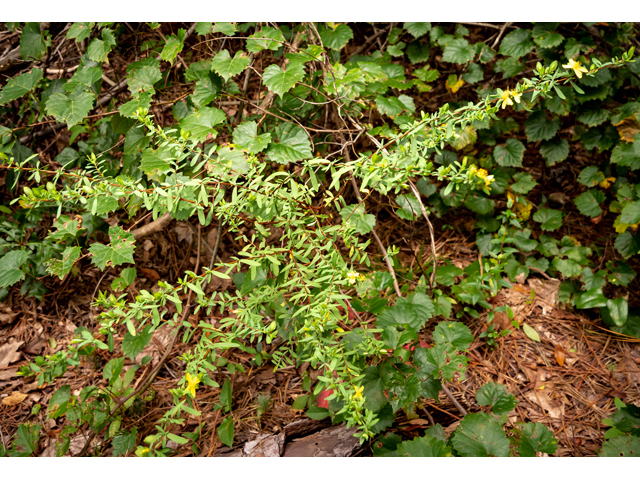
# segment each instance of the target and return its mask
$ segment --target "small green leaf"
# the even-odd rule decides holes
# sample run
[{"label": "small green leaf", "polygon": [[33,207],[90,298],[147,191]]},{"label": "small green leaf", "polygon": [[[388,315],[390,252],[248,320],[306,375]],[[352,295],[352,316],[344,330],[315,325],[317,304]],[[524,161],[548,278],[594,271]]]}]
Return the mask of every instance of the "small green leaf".
[{"label": "small green leaf", "polygon": [[528,325],[524,323],[522,325],[523,332],[532,340],[536,342],[541,342],[541,340],[537,331]]},{"label": "small green leaf", "polygon": [[428,33],[431,29],[431,22],[404,22],[403,28],[412,35],[416,39]]},{"label": "small green leaf", "polygon": [[285,39],[280,29],[276,29],[271,27],[264,27],[261,31],[255,33],[250,36],[246,43],[246,50],[251,53],[257,53],[266,49],[273,50],[277,50],[284,44]]},{"label": "small green leaf", "polygon": [[578,209],[582,214],[593,218],[599,216],[603,212],[599,204],[603,202],[605,198],[604,193],[599,190],[588,190],[575,199],[574,201]]},{"label": "small green leaf", "polygon": [[25,273],[19,268],[25,264],[29,257],[29,253],[23,250],[12,250],[1,258],[0,259],[0,288],[8,287],[24,279]]},{"label": "small green leaf", "polygon": [[183,50],[186,31],[183,29],[179,29],[176,35],[172,35],[167,39],[160,56],[161,60],[167,61],[172,64],[175,59],[179,53]]},{"label": "small green leaf", "polygon": [[640,457],[640,437],[627,434],[626,435],[622,435],[609,439],[604,442],[599,456],[604,457]]},{"label": "small green leaf", "polygon": [[341,50],[353,37],[353,31],[348,25],[340,24],[335,29],[329,28],[321,30],[320,35],[324,46],[337,51]]},{"label": "small green leaf", "polygon": [[504,145],[497,145],[494,150],[493,155],[496,162],[501,166],[514,167],[521,167],[525,149],[524,145],[518,140],[509,137]]},{"label": "small green leaf", "polygon": [[468,327],[460,322],[455,322],[443,321],[437,325],[433,333],[433,339],[436,344],[447,342],[452,344],[457,350],[465,350],[470,346],[474,339],[473,335]]},{"label": "small green leaf", "polygon": [[544,208],[540,208],[534,215],[533,218],[535,221],[541,223],[540,228],[545,231],[554,231],[558,229],[562,224],[563,213],[558,210]]},{"label": "small green leaf", "polygon": [[93,256],[91,261],[103,271],[107,266],[111,267],[120,265],[124,263],[135,263],[133,259],[133,253],[135,249],[135,242],[133,234],[126,232],[119,227],[109,227],[110,245],[95,243],[89,247],[89,251]]},{"label": "small green leaf", "polygon": [[81,42],[86,39],[90,37],[92,29],[95,25],[95,22],[75,22],[69,29],[66,34],[66,38],[71,39],[75,39],[76,42]]},{"label": "small green leaf", "polygon": [[36,22],[27,22],[22,29],[22,33],[20,37],[20,57],[24,60],[40,60],[46,52],[46,47],[45,40],[40,30],[40,23]]},{"label": "small green leaf", "polygon": [[492,406],[493,413],[500,415],[507,413],[513,410],[518,403],[514,395],[507,392],[504,385],[497,384],[493,382],[489,382],[478,389],[476,396],[478,404],[484,406]]},{"label": "small green leaf", "polygon": [[619,220],[620,223],[631,225],[634,225],[640,222],[640,201],[635,201],[637,202],[632,202],[626,205],[622,211]]},{"label": "small green leaf", "polygon": [[392,117],[398,115],[407,108],[397,97],[385,97],[378,95],[375,100],[376,106],[381,115],[388,115]]},{"label": "small green leaf", "polygon": [[249,66],[251,59],[242,51],[237,52],[232,59],[228,51],[225,49],[216,54],[211,63],[211,67],[213,71],[225,79],[226,81],[235,76],[241,73]]},{"label": "small green leaf", "polygon": [[0,93],[0,106],[14,100],[20,98],[30,92],[33,91],[43,77],[42,69],[34,68],[29,72],[18,76],[9,80]]},{"label": "small green leaf", "polygon": [[460,455],[466,457],[505,457],[509,456],[509,442],[501,425],[485,413],[475,413],[466,415],[455,432],[452,439],[453,446]]},{"label": "small green leaf", "polygon": [[231,448],[233,444],[234,434],[234,422],[232,417],[228,415],[221,423],[217,430],[218,436],[221,442]]},{"label": "small green leaf", "polygon": [[133,451],[136,447],[137,431],[137,427],[133,427],[131,431],[123,430],[119,431],[114,437],[112,442],[113,450],[112,456],[120,456],[125,455],[129,452]]},{"label": "small green leaf", "polygon": [[61,280],[68,274],[76,260],[80,257],[82,247],[74,246],[72,247],[67,247],[62,254],[62,259],[51,259],[45,264],[47,268],[47,273],[58,276]]}]

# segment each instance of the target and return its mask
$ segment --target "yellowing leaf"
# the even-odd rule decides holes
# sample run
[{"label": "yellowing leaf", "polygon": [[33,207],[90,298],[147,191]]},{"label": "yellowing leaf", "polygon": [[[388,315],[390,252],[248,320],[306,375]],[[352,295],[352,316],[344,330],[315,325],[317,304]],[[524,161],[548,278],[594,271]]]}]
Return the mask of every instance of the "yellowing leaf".
[{"label": "yellowing leaf", "polygon": [[632,143],[636,134],[640,133],[640,123],[636,118],[632,116],[624,119],[621,121],[615,124],[616,127],[622,140]]},{"label": "yellowing leaf", "polygon": [[540,342],[541,341],[539,335],[536,330],[526,324],[523,323],[522,327],[525,334],[531,339],[536,342]]},{"label": "yellowing leaf", "polygon": [[451,74],[447,79],[445,86],[448,91],[452,93],[456,93],[465,83],[466,82],[462,79],[458,79],[457,75]]}]

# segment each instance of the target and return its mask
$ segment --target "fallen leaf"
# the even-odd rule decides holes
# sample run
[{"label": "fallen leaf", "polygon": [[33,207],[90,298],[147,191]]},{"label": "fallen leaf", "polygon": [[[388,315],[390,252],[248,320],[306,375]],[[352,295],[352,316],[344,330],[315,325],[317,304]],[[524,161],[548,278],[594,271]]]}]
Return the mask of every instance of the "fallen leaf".
[{"label": "fallen leaf", "polygon": [[615,125],[619,133],[621,139],[626,142],[630,143],[634,142],[634,138],[636,134],[640,132],[640,123],[633,117],[628,117],[616,124]]},{"label": "fallen leaf", "polygon": [[2,402],[4,405],[11,406],[19,405],[28,396],[25,394],[17,391],[13,391],[11,395],[2,399]]},{"label": "fallen leaf", "polygon": [[555,352],[555,359],[559,366],[563,366],[563,365],[565,361],[565,354],[564,350],[561,345],[557,345],[556,344],[554,354]]},{"label": "fallen leaf", "polygon": [[18,342],[14,341],[13,343],[7,343],[1,346],[0,347],[0,367],[6,367],[10,364],[19,360],[21,356],[21,353],[17,351],[23,344],[23,341]]},{"label": "fallen leaf", "polygon": [[156,281],[161,279],[161,277],[157,271],[153,269],[150,268],[140,267],[140,270],[143,276],[153,281]]},{"label": "fallen leaf", "polygon": [[536,342],[540,342],[541,341],[539,335],[536,330],[526,324],[522,324],[523,331],[529,338]]}]

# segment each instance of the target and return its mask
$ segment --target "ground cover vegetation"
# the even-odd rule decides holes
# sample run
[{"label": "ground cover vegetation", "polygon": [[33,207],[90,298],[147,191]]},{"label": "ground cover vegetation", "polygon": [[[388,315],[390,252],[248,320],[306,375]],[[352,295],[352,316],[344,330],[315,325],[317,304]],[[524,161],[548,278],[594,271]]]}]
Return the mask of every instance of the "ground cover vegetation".
[{"label": "ground cover vegetation", "polygon": [[442,24],[246,23],[143,24],[91,23],[6,23],[0,32],[2,201],[0,205],[0,369],[3,421],[1,455],[213,455],[300,417],[352,427],[364,453],[379,456],[441,456],[640,455],[640,348],[640,299],[637,276],[640,247],[640,64],[634,55],[639,27],[631,23]]}]

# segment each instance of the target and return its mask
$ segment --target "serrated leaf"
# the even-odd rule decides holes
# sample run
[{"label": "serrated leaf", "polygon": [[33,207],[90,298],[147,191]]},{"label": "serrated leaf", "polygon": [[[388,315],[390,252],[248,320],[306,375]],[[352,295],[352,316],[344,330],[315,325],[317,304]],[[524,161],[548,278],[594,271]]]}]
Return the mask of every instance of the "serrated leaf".
[{"label": "serrated leaf", "polygon": [[455,322],[443,321],[437,325],[433,333],[433,339],[436,344],[446,342],[451,343],[457,350],[463,350],[468,349],[473,341],[473,335],[468,327],[460,322]]},{"label": "serrated leaf", "polygon": [[547,166],[551,166],[564,160],[568,157],[569,151],[569,142],[565,139],[555,139],[557,140],[543,142],[540,148],[540,153],[545,160]]},{"label": "serrated leaf", "polygon": [[509,167],[521,167],[525,148],[523,144],[518,140],[509,137],[504,145],[497,145],[494,149],[493,155],[495,160],[499,165]]},{"label": "serrated leaf", "polygon": [[222,110],[210,107],[202,107],[196,112],[192,113],[179,122],[182,129],[190,134],[190,138],[199,142],[205,141],[210,133],[215,138],[218,132],[214,127],[221,124],[226,120],[226,116]]},{"label": "serrated leaf", "polygon": [[632,202],[626,205],[623,209],[620,216],[619,222],[625,224],[634,225],[640,222],[640,201],[635,201],[637,202]]},{"label": "serrated leaf", "polygon": [[271,143],[271,134],[269,133],[258,135],[256,122],[252,121],[248,122],[245,122],[237,126],[233,133],[233,139],[234,143],[245,148],[254,154],[261,152]]},{"label": "serrated leaf", "polygon": [[353,31],[348,25],[340,24],[334,29],[330,28],[324,29],[319,32],[324,46],[337,51],[341,50],[353,37]]},{"label": "serrated leaf", "polygon": [[516,193],[526,195],[538,184],[529,173],[521,172],[515,174],[513,178],[516,182],[509,187]]},{"label": "serrated leaf", "polygon": [[529,31],[524,29],[515,29],[504,37],[500,46],[499,53],[510,57],[519,58],[528,54],[533,49],[534,45],[531,39],[531,35]]},{"label": "serrated leaf", "polygon": [[144,173],[149,174],[156,172],[161,173],[170,169],[171,165],[172,155],[170,149],[166,148],[160,148],[156,150],[147,147],[142,153],[142,157],[140,165],[140,168]]},{"label": "serrated leaf", "polygon": [[132,95],[137,98],[141,96],[144,93],[154,94],[155,92],[153,85],[162,78],[162,74],[158,66],[144,65],[129,72],[127,76],[127,85]]},{"label": "serrated leaf", "polygon": [[184,46],[184,40],[186,32],[184,29],[179,29],[176,35],[172,35],[167,39],[162,51],[160,54],[160,58],[165,61],[167,61],[172,64],[175,59],[179,53],[183,50]]},{"label": "serrated leaf", "polygon": [[250,64],[251,60],[244,52],[240,51],[235,54],[233,58],[230,55],[226,49],[218,53],[213,59],[211,63],[211,67],[215,73],[227,80],[243,72]]},{"label": "serrated leaf", "polygon": [[93,107],[95,99],[93,94],[86,92],[78,92],[67,94],[56,92],[50,97],[45,106],[47,114],[55,116],[59,122],[66,122],[68,129],[79,123],[85,118]]},{"label": "serrated leaf", "polygon": [[523,62],[519,60],[515,57],[506,57],[498,60],[495,65],[494,69],[496,73],[502,73],[504,79],[512,78],[520,73],[524,70],[525,66]]},{"label": "serrated leaf", "polygon": [[558,229],[562,224],[563,213],[558,210],[544,208],[540,208],[534,215],[533,218],[535,221],[541,223],[541,229],[547,231],[554,231]]},{"label": "serrated leaf", "polygon": [[270,27],[264,27],[261,31],[250,35],[246,43],[246,50],[251,53],[257,53],[266,49],[277,50],[286,42],[281,30]]},{"label": "serrated leaf", "polygon": [[41,69],[35,68],[29,72],[18,76],[9,80],[0,93],[0,106],[14,100],[20,98],[30,92],[33,91],[43,77],[43,73]]},{"label": "serrated leaf", "polygon": [[101,33],[101,38],[94,38],[89,44],[87,51],[87,56],[92,60],[99,63],[107,62],[108,58],[108,55],[116,44],[116,40],[112,30],[108,28],[104,28]]},{"label": "serrated leaf", "polygon": [[453,435],[452,442],[455,449],[461,456],[468,457],[504,457],[509,456],[509,442],[501,425],[485,413],[476,413],[466,415]]},{"label": "serrated leaf", "polygon": [[230,172],[234,176],[248,172],[250,168],[249,164],[244,153],[239,149],[227,146],[224,146],[218,152],[218,160],[214,166],[213,173],[219,175],[223,172]]},{"label": "serrated leaf", "polygon": [[40,30],[40,23],[36,22],[28,22],[23,26],[20,38],[20,57],[24,60],[40,60],[46,52],[46,47],[45,40]]},{"label": "serrated leaf", "polygon": [[[101,67],[95,66],[97,67],[90,67],[77,70],[71,79],[61,87],[66,93],[80,92],[87,92],[96,95],[99,93],[99,82],[101,82],[102,75],[103,73]],[[98,88],[95,87],[97,83]]]},{"label": "serrated leaf", "polygon": [[468,67],[468,72],[462,75],[462,77],[466,82],[470,84],[474,84],[479,82],[483,80],[484,76],[484,72],[481,66],[475,63],[471,63]]},{"label": "serrated leaf", "polygon": [[547,49],[559,46],[563,42],[564,38],[563,36],[555,31],[559,25],[558,23],[544,22],[536,23],[532,31],[533,41],[542,48]]},{"label": "serrated leaf", "polygon": [[57,276],[62,280],[72,268],[75,261],[80,257],[82,247],[74,246],[72,247],[67,247],[62,253],[62,259],[52,259],[46,264],[48,273]]},{"label": "serrated leaf", "polygon": [[599,170],[597,166],[592,165],[583,169],[580,173],[578,177],[578,182],[588,187],[593,187],[597,185],[605,179],[604,174]]},{"label": "serrated leaf", "polygon": [[596,217],[603,212],[599,204],[604,201],[604,194],[598,190],[588,190],[575,199],[574,202],[581,214],[591,217]]},{"label": "serrated leaf", "polygon": [[276,128],[276,132],[278,139],[278,143],[271,142],[266,152],[270,159],[281,164],[285,164],[313,157],[309,138],[303,129],[299,126],[288,123],[282,123]]},{"label": "serrated leaf", "polygon": [[376,106],[381,115],[388,115],[392,117],[397,115],[406,109],[405,105],[396,97],[389,97],[377,96],[375,100]]},{"label": "serrated leaf", "polygon": [[604,457],[640,457],[640,437],[628,434],[626,435],[622,435],[609,439],[604,442],[599,456]]},{"label": "serrated leaf", "polygon": [[488,382],[477,390],[476,397],[478,404],[484,406],[491,406],[494,414],[501,415],[512,411],[518,403],[514,395],[506,391],[505,386],[492,382]]},{"label": "serrated leaf", "polygon": [[408,32],[415,38],[419,38],[427,33],[431,30],[431,22],[404,22],[403,28]]},{"label": "serrated leaf", "polygon": [[406,54],[409,59],[414,65],[420,63],[425,62],[429,60],[431,51],[429,45],[426,43],[422,43],[418,41],[415,41],[410,43],[406,49]]},{"label": "serrated leaf", "polygon": [[227,36],[233,36],[236,31],[236,23],[232,22],[216,22],[213,28],[213,34],[218,32],[222,33]]},{"label": "serrated leaf", "polygon": [[86,39],[90,37],[92,29],[95,26],[95,22],[74,22],[67,32],[66,38],[71,39],[75,39],[76,42],[81,42]]},{"label": "serrated leaf", "polygon": [[537,452],[545,453],[549,455],[554,455],[558,447],[558,442],[551,431],[544,425],[540,423],[525,423],[521,430],[522,436],[519,447],[519,453],[521,457],[536,457]]},{"label": "serrated leaf", "polygon": [[135,98],[125,103],[118,108],[118,112],[124,117],[133,119],[137,118],[137,113],[139,109],[149,109],[151,102],[151,96],[149,92],[145,92],[140,94],[138,98]]},{"label": "serrated leaf", "polygon": [[88,249],[92,255],[92,261],[100,270],[104,270],[108,266],[112,267],[120,265],[124,263],[135,263],[133,259],[133,253],[135,249],[135,241],[133,235],[123,230],[119,227],[113,226],[109,228],[110,245],[106,245],[98,243],[95,243]]},{"label": "serrated leaf", "polygon": [[131,431],[123,430],[119,431],[114,437],[112,442],[113,450],[113,457],[125,455],[129,452],[134,450],[136,446],[137,432],[137,427],[133,427]]},{"label": "serrated leaf", "polygon": [[434,315],[435,311],[432,301],[424,293],[417,292],[410,298],[399,298],[394,306],[388,308],[378,315],[377,328],[383,328],[387,326],[394,326],[400,324],[406,324],[415,330],[422,328],[429,319]]},{"label": "serrated leaf", "polygon": [[464,64],[473,60],[475,53],[474,49],[466,39],[458,38],[448,43],[444,48],[442,59],[441,61],[459,64]]},{"label": "serrated leaf", "polygon": [[301,81],[304,77],[304,68],[301,64],[295,63],[290,63],[284,71],[278,65],[271,65],[265,69],[262,79],[265,86],[282,98],[282,96],[294,87],[297,82]]},{"label": "serrated leaf", "polygon": [[358,233],[363,234],[368,234],[375,227],[376,221],[376,216],[366,213],[364,205],[353,204],[345,206],[340,212],[342,219],[350,225],[355,228]]},{"label": "serrated leaf", "polygon": [[29,257],[29,253],[23,250],[12,250],[1,258],[0,259],[0,288],[8,287],[24,279],[25,273],[19,268],[24,265]]},{"label": "serrated leaf", "polygon": [[561,123],[557,117],[550,121],[547,120],[545,111],[539,110],[540,111],[533,112],[525,122],[525,132],[527,136],[527,140],[530,142],[535,142],[543,140],[551,140],[556,134]]},{"label": "serrated leaf", "polygon": [[196,108],[206,106],[214,100],[216,99],[218,93],[222,88],[222,81],[220,77],[214,73],[211,73],[204,78],[196,82],[195,88],[193,93],[190,97]]}]

